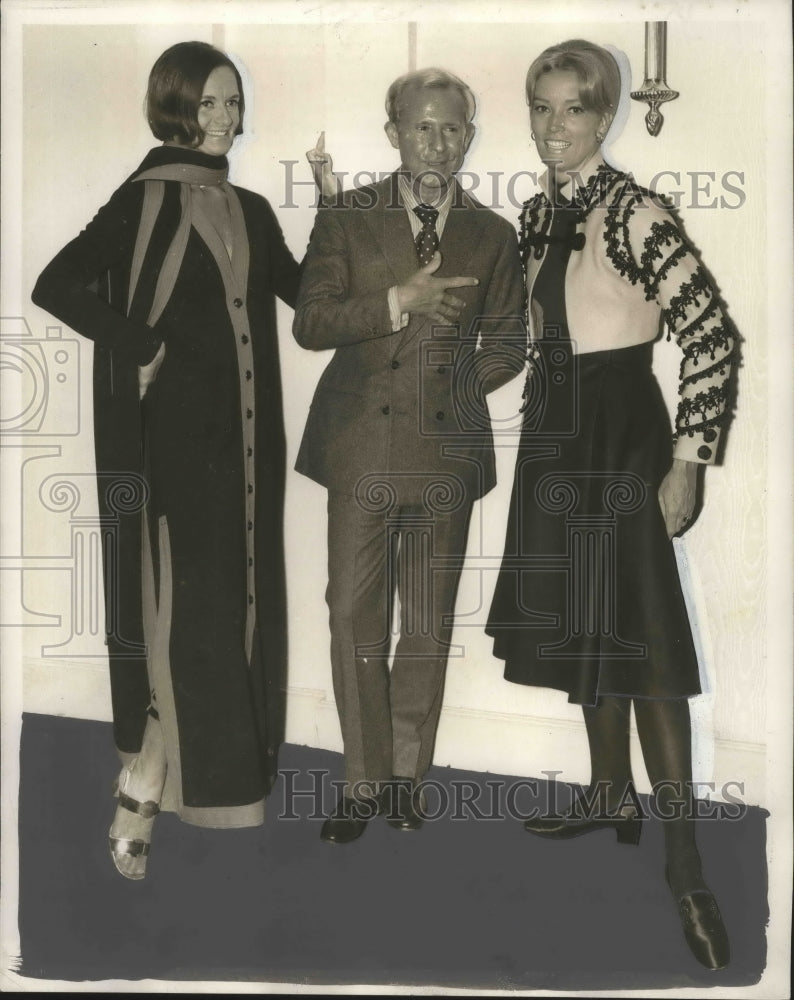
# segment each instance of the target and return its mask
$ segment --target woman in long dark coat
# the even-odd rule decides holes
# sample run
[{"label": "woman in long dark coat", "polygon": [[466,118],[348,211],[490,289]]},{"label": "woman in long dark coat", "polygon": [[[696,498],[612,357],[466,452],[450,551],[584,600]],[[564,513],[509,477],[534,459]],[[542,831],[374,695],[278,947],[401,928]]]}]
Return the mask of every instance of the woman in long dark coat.
[{"label": "woman in long dark coat", "polygon": [[115,867],[128,878],[143,878],[155,814],[160,808],[173,810],[185,821],[206,827],[240,827],[262,823],[265,799],[277,774],[277,751],[283,739],[286,675],[286,600],[282,527],[285,451],[274,296],[293,306],[300,274],[269,205],[262,197],[229,184],[227,154],[243,124],[244,98],[240,75],[227,56],[206,43],[188,42],[172,46],[155,62],[148,85],[148,121],[160,141],[82,232],[41,272],[32,299],[94,343],[94,403],[96,458],[100,512],[107,520],[104,554],[107,631],[116,745],[124,763],[118,783],[119,803],[109,835]]},{"label": "woman in long dark coat", "polygon": [[[720,430],[726,416],[734,338],[715,290],[672,213],[656,196],[604,161],[600,149],[621,95],[619,70],[608,50],[575,39],[546,50],[530,66],[526,86],[534,141],[548,171],[541,180],[543,191],[524,205],[519,242],[527,281],[528,316],[533,354],[503,561],[488,622],[496,655],[505,661],[505,677],[512,682],[559,689],[583,708],[592,761],[591,786],[566,815],[528,818],[526,830],[541,837],[563,839],[612,828],[621,843],[637,843],[642,826],[632,789],[629,730],[632,703],[645,763],[665,826],[667,880],[673,892],[689,946],[700,963],[716,970],[729,962],[728,941],[716,902],[703,879],[694,828],[689,698],[700,692],[698,664],[670,538],[686,528],[694,515],[697,468],[715,461]],[[682,350],[680,396],[674,436],[650,360],[663,318]]]}]

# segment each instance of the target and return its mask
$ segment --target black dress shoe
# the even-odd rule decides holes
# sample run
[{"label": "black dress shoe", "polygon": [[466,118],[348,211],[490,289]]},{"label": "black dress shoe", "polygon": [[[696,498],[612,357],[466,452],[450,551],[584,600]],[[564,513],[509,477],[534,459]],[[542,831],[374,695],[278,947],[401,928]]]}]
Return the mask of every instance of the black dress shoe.
[{"label": "black dress shoe", "polygon": [[524,828],[535,835],[551,839],[569,839],[599,830],[614,829],[618,843],[638,845],[642,829],[642,816],[633,810],[610,815],[578,816],[574,811],[555,817],[547,817],[541,816],[528,819],[524,822]]},{"label": "black dress shoe", "polygon": [[[716,971],[726,967],[730,961],[730,944],[716,900],[710,890],[704,887],[680,895],[676,900],[680,919],[686,940],[692,953],[700,964],[711,970]],[[670,886],[669,876],[666,868],[665,877]]]},{"label": "black dress shoe", "polygon": [[424,819],[423,813],[426,807],[423,791],[409,778],[395,777],[385,793],[387,797],[384,806],[387,822],[392,827],[399,830],[410,831],[418,830],[422,827]]},{"label": "black dress shoe", "polygon": [[342,796],[338,801],[333,813],[322,825],[320,839],[325,842],[341,844],[352,842],[362,836],[369,820],[379,813],[380,803],[375,799],[367,799],[359,800]]}]

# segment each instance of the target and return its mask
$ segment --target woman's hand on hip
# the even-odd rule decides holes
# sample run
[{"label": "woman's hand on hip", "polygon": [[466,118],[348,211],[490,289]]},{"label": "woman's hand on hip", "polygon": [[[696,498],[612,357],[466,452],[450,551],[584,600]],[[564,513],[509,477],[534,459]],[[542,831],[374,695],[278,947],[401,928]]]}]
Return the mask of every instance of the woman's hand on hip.
[{"label": "woman's hand on hip", "polygon": [[151,362],[147,365],[138,367],[139,393],[139,399],[143,399],[149,386],[154,380],[165,357],[165,343],[161,343],[160,347]]},{"label": "woman's hand on hip", "polygon": [[659,502],[664,519],[668,537],[671,538],[689,525],[692,519],[696,501],[697,483],[697,463],[674,458],[671,468],[661,483],[658,493]]}]

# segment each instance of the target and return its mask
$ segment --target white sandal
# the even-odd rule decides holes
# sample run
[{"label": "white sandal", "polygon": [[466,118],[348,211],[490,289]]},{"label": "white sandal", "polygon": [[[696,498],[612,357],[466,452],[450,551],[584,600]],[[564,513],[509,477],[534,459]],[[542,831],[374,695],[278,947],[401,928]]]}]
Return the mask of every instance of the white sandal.
[{"label": "white sandal", "polygon": [[[143,872],[137,873],[126,872],[119,866],[118,859],[122,856],[141,857],[146,858],[150,850],[150,842],[139,839],[118,838],[109,835],[108,839],[111,856],[118,872],[125,877],[132,880],[139,880],[145,878],[145,863]],[[126,785],[135,762],[131,766],[123,768],[118,783],[118,802],[119,806],[146,819],[153,819],[160,811],[159,804],[151,800],[143,802],[138,801],[125,793],[122,789]]]}]

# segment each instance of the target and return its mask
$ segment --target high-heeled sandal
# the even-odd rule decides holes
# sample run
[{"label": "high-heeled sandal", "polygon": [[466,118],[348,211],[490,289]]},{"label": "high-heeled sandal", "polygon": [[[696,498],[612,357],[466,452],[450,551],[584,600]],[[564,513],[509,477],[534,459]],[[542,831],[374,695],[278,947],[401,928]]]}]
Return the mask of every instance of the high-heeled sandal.
[{"label": "high-heeled sandal", "polygon": [[[680,895],[676,900],[680,919],[687,943],[693,955],[701,965],[713,971],[723,969],[730,963],[730,945],[726,930],[715,898],[710,890],[704,887]],[[665,878],[672,891],[667,867],[665,867]]]},{"label": "high-heeled sandal", "polygon": [[[145,876],[146,862],[141,873],[133,873],[124,871],[119,865],[118,860],[120,856],[140,857],[147,858],[150,850],[150,842],[139,839],[119,838],[109,835],[108,839],[111,856],[117,871],[126,878],[133,880],[142,880]],[[118,782],[118,805],[128,811],[141,816],[145,819],[153,819],[160,811],[159,803],[149,800],[141,802],[126,794],[122,789],[129,778],[131,771],[131,767],[122,769],[122,774]]]}]

